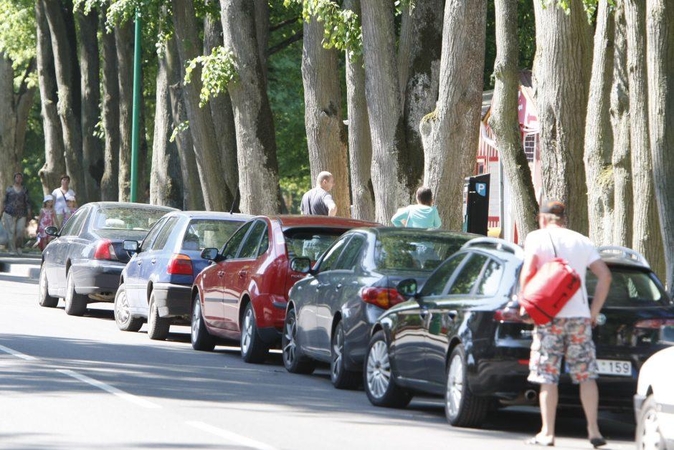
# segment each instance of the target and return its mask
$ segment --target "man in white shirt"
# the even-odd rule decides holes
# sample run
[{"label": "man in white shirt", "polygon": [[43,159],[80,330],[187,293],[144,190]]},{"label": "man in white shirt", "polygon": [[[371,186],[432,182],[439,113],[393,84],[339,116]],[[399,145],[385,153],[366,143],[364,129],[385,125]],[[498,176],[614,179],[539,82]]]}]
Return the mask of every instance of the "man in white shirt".
[{"label": "man in white shirt", "polygon": [[60,183],[60,187],[55,189],[52,193],[54,200],[54,208],[56,216],[57,226],[60,228],[63,224],[65,215],[68,208],[66,200],[66,196],[70,195],[74,197],[75,195],[74,191],[69,188],[70,178],[69,176],[65,174],[61,176]]}]

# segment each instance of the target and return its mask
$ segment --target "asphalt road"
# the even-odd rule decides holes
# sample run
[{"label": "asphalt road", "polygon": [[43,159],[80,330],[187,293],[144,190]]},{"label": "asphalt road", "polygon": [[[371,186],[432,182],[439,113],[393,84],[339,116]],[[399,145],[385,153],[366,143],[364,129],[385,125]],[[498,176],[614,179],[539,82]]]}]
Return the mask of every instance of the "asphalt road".
[{"label": "asphalt road", "polygon": [[[434,399],[415,399],[406,410],[378,409],[369,403],[363,391],[338,391],[331,386],[327,369],[320,369],[311,377],[286,373],[278,351],[263,365],[243,364],[236,347],[217,347],[215,352],[195,352],[189,344],[189,328],[173,326],[167,342],[150,341],[143,327],[139,333],[119,332],[114,322],[111,305],[93,304],[85,317],[69,317],[63,310],[63,300],[56,309],[42,308],[37,303],[37,281],[22,274],[1,273],[0,278],[0,449],[261,449],[467,449],[527,449],[524,440],[534,434],[540,425],[537,409],[506,409],[493,413],[482,430],[453,428],[446,423],[441,402]],[[584,420],[580,411],[566,411],[558,419],[556,447],[566,449],[589,449]],[[602,415],[601,426],[611,449],[634,449],[634,424],[631,415]]]}]

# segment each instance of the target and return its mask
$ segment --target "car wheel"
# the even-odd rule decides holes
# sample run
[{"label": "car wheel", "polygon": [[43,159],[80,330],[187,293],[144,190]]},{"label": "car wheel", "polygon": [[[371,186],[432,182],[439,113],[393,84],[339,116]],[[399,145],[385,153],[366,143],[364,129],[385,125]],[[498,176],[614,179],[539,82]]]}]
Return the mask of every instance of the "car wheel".
[{"label": "car wheel", "polygon": [[191,324],[191,344],[194,350],[203,351],[212,351],[215,347],[215,338],[208,332],[203,319],[201,311],[200,297],[198,293],[194,299],[192,311]]},{"label": "car wheel", "polygon": [[393,377],[388,345],[383,331],[379,330],[370,340],[367,354],[364,365],[364,371],[363,378],[364,388],[368,398],[373,405],[385,407],[403,408],[408,405],[412,397],[410,393],[400,388],[396,383]]},{"label": "car wheel", "polygon": [[163,318],[159,316],[158,308],[156,304],[154,292],[151,292],[148,315],[148,335],[151,340],[165,340],[168,335],[171,323],[171,318]]},{"label": "car wheel", "polygon": [[49,295],[48,288],[48,283],[45,266],[43,265],[40,270],[39,285],[39,304],[44,307],[48,307],[53,308],[57,306],[59,300],[58,297],[53,297]]},{"label": "car wheel", "polygon": [[268,353],[268,348],[262,341],[258,333],[254,311],[251,303],[249,302],[246,306],[244,313],[241,330],[241,354],[244,361],[248,363],[261,363],[265,361]]},{"label": "car wheel", "polygon": [[637,422],[635,439],[637,445],[637,449],[666,449],[666,443],[662,435],[661,428],[661,424],[658,417],[657,406],[653,395],[649,395],[642,406]]},{"label": "car wheel", "polygon": [[288,372],[299,374],[311,374],[315,369],[316,365],[314,361],[302,354],[297,338],[297,327],[296,314],[294,309],[290,309],[286,315],[284,323],[284,330],[282,336],[282,356],[284,365]]},{"label": "car wheel", "polygon": [[340,389],[355,389],[358,385],[362,375],[358,372],[349,371],[345,368],[344,353],[344,345],[345,335],[343,323],[340,321],[335,328],[331,341],[331,381],[335,388]]},{"label": "car wheel", "polygon": [[119,329],[123,331],[137,332],[143,326],[143,319],[138,317],[133,317],[131,314],[127,295],[124,283],[122,283],[117,290],[114,302],[114,314],[115,322]]},{"label": "car wheel", "polygon": [[74,277],[71,269],[67,273],[66,284],[65,309],[66,314],[74,316],[83,316],[87,309],[87,298],[85,295],[77,294],[75,290]]},{"label": "car wheel", "polygon": [[447,420],[451,425],[459,427],[479,427],[484,420],[489,408],[489,399],[484,398],[473,395],[468,384],[466,373],[467,373],[465,350],[463,345],[458,345],[453,350],[450,357],[447,372],[447,380],[445,400],[445,411]]}]

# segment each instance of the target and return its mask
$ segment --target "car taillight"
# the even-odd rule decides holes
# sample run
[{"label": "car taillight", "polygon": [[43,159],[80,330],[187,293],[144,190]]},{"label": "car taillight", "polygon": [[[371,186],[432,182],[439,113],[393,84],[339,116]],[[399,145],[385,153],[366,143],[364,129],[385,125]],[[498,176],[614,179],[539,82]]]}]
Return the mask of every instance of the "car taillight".
[{"label": "car taillight", "polygon": [[173,275],[193,275],[193,268],[191,259],[189,256],[182,254],[175,254],[169,261],[167,267],[167,273]]},{"label": "car taillight", "polygon": [[666,326],[674,326],[674,319],[647,319],[645,320],[641,320],[635,323],[634,327],[642,329],[659,329]]},{"label": "car taillight", "polygon": [[365,287],[360,290],[360,295],[363,301],[367,303],[373,304],[383,309],[387,309],[397,304],[405,301],[402,295],[394,288],[370,287]]},{"label": "car taillight", "polygon": [[102,240],[97,243],[93,258],[100,260],[118,260],[117,256],[115,252],[113,244],[110,240]]}]

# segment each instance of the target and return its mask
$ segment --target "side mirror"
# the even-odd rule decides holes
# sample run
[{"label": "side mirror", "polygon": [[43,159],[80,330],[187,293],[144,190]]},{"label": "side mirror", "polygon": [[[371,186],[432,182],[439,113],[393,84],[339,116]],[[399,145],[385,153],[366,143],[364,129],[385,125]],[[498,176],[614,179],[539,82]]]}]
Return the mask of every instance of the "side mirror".
[{"label": "side mirror", "polygon": [[405,279],[399,282],[396,287],[397,291],[404,297],[407,298],[416,297],[418,288],[417,281],[412,278],[408,278],[410,279]]},{"label": "side mirror", "polygon": [[306,274],[311,271],[311,259],[304,257],[297,257],[290,260],[290,267],[293,271],[302,273]]},{"label": "side mirror", "polygon": [[218,249],[216,248],[205,248],[201,253],[201,258],[211,261],[215,261],[217,259],[218,255]]},{"label": "side mirror", "polygon": [[123,249],[128,252],[133,253],[137,253],[140,247],[138,241],[134,240],[124,240],[123,243]]},{"label": "side mirror", "polygon": [[45,233],[50,236],[57,237],[59,237],[60,236],[58,228],[54,226],[50,226],[45,229]]}]

